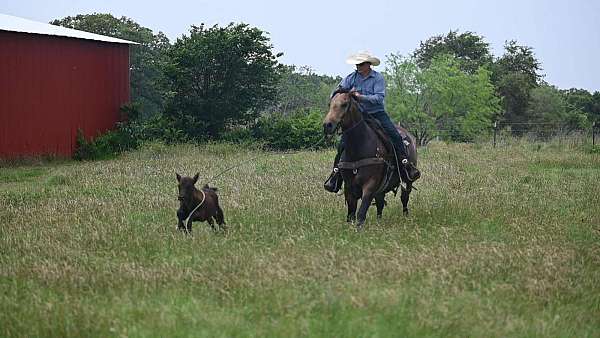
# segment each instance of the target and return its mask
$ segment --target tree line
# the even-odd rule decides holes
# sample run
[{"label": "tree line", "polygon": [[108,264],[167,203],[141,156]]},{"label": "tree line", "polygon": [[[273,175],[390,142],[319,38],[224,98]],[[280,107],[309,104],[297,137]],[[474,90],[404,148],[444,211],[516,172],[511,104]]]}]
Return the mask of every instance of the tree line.
[{"label": "tree line", "polygon": [[490,132],[493,123],[498,123],[514,135],[521,135],[532,132],[542,134],[547,130],[560,128],[565,131],[589,128],[600,119],[600,92],[591,93],[583,89],[562,90],[544,81],[541,65],[531,47],[522,45],[513,40],[505,42],[503,56],[495,57],[490,51],[489,45],[482,36],[469,32],[450,31],[446,34],[432,37],[421,43],[410,56],[395,54],[389,56],[386,70],[389,82],[387,98],[389,110],[415,133],[423,145],[436,136],[455,141],[471,141]]},{"label": "tree line", "polygon": [[[58,19],[49,23],[62,26],[138,42],[130,52],[131,105],[123,108],[129,119],[110,137],[117,147],[131,147],[146,140],[162,140],[166,142],[196,141],[222,139],[239,142],[258,141],[277,149],[302,148],[320,139],[321,116],[327,110],[329,95],[342,78],[316,74],[311,68],[280,63],[266,32],[246,24],[230,24],[226,26],[191,26],[189,31],[172,42],[161,32],[156,33],[128,18],[96,13]],[[574,129],[587,128],[600,119],[600,93],[579,89],[561,90],[543,81],[542,68],[531,47],[508,40],[502,56],[494,57],[485,39],[476,33],[452,31],[427,39],[409,55],[391,54],[386,56],[384,75],[387,80],[386,106],[390,114],[416,134],[423,145],[434,137],[455,141],[473,141],[489,132],[493,121],[499,121],[513,133],[517,135],[535,130],[536,124],[552,124]]]}]

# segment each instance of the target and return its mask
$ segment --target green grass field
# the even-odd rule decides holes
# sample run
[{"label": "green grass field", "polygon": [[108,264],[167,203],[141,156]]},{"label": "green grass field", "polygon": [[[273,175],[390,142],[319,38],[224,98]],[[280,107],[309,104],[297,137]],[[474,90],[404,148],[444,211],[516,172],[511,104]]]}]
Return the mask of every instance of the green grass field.
[{"label": "green grass field", "polygon": [[[225,144],[174,147],[155,144],[112,160],[92,162],[59,162],[3,165],[0,171],[0,336],[46,336],[267,337],[271,336],[350,337],[461,336],[600,337],[600,155],[583,149],[546,144],[515,143],[494,149],[490,146],[436,143],[419,151],[423,175],[411,197],[409,217],[402,216],[400,199],[389,194],[382,221],[375,220],[375,208],[371,207],[363,233],[344,222],[346,213],[343,197],[330,194],[321,189],[333,156],[333,151],[273,154],[249,162],[258,152]],[[198,170],[202,181],[237,163],[244,164],[215,180],[229,229],[226,233],[213,233],[205,223],[194,223],[193,237],[176,232],[177,190],[175,172],[192,176]]]}]

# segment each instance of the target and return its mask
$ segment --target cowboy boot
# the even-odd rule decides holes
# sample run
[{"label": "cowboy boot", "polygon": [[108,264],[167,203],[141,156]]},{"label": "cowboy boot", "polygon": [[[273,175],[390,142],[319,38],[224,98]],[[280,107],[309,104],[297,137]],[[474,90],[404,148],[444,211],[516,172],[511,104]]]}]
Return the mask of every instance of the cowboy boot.
[{"label": "cowboy boot", "polygon": [[343,179],[340,171],[338,167],[339,162],[341,157],[341,152],[342,152],[340,147],[338,147],[338,152],[335,157],[332,171],[330,175],[324,184],[324,189],[329,192],[336,193],[341,189],[343,183]]},{"label": "cowboy boot", "polygon": [[404,168],[408,181],[412,183],[419,179],[421,175],[421,174],[417,167],[407,159],[402,159],[401,163]]},{"label": "cowboy boot", "polygon": [[334,167],[332,172],[329,177],[325,182],[324,184],[324,188],[325,190],[333,193],[337,193],[341,188],[343,181],[341,174],[338,168]]},{"label": "cowboy boot", "polygon": [[403,140],[401,140],[402,145],[394,144],[399,161],[405,175],[403,175],[406,180],[411,183],[415,182],[416,180],[420,178],[421,174],[414,164],[409,161],[407,154],[406,147]]}]

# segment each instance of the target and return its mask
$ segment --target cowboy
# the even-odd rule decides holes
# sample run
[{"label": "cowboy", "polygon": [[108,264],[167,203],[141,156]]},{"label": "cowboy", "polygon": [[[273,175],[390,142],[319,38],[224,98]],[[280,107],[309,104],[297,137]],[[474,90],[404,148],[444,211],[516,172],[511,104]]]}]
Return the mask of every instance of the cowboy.
[{"label": "cowboy", "polygon": [[[356,70],[347,76],[341,81],[336,90],[332,93],[331,98],[335,95],[338,90],[349,90],[353,96],[357,99],[362,113],[369,117],[377,119],[388,136],[391,140],[394,146],[398,161],[405,169],[406,179],[413,182],[420,177],[420,172],[408,159],[406,146],[401,136],[386,112],[384,107],[385,87],[385,82],[383,76],[378,72],[370,67],[380,65],[380,60],[369,52],[363,51],[350,56],[345,62],[356,66]],[[325,189],[331,192],[337,192],[341,187],[341,174],[338,169],[338,165],[344,146],[344,138],[342,136],[333,165],[334,168],[329,180],[325,184]]]}]

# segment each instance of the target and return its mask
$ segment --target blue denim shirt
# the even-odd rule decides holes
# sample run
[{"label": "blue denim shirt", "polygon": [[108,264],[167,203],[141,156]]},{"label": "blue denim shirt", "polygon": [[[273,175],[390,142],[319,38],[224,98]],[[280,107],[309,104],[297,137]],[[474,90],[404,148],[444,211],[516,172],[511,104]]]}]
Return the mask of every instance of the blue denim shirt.
[{"label": "blue denim shirt", "polygon": [[342,89],[349,90],[354,89],[363,95],[359,101],[363,112],[368,113],[384,112],[385,82],[383,77],[384,76],[372,69],[370,72],[365,78],[357,71],[355,71],[344,78],[339,85]]}]

